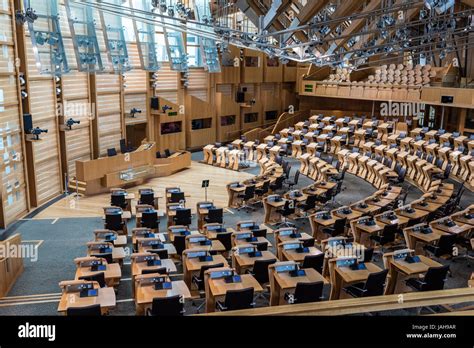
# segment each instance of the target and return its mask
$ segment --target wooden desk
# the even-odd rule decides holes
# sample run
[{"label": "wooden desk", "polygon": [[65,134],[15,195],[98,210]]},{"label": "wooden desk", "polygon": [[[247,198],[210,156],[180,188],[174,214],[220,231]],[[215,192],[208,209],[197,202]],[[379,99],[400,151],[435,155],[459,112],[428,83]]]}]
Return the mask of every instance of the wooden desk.
[{"label": "wooden desk", "polygon": [[253,268],[255,261],[260,260],[270,260],[275,259],[273,260],[279,261],[275,255],[269,251],[262,251],[262,256],[258,257],[251,257],[246,253],[232,253],[232,265],[238,274],[244,274],[247,269]]},{"label": "wooden desk", "polygon": [[340,298],[340,294],[342,289],[345,285],[349,285],[357,283],[365,282],[370,274],[382,271],[382,269],[373,263],[370,262],[364,263],[367,269],[363,270],[353,270],[349,267],[337,267],[335,263],[336,259],[330,261],[330,269],[332,285],[330,297],[330,300],[336,300]]},{"label": "wooden desk", "polygon": [[[409,220],[422,219],[428,215],[429,213],[428,211],[414,208],[409,205],[402,207],[395,210],[395,212],[398,216],[402,216],[409,219]],[[413,209],[411,213],[406,210],[409,207]]]},{"label": "wooden desk", "polygon": [[379,225],[375,219],[375,225],[369,226],[365,224],[358,223],[357,221],[351,222],[351,225],[354,236],[354,241],[367,247],[369,247],[373,244],[369,237],[378,233],[383,230],[383,226]]},{"label": "wooden desk", "polygon": [[412,208],[428,211],[429,212],[433,212],[439,209],[442,205],[443,204],[437,204],[435,203],[422,200],[416,200],[411,203]]},{"label": "wooden desk", "polygon": [[202,245],[199,243],[187,243],[187,248],[190,249],[197,249],[208,248],[206,249],[212,252],[216,252],[220,253],[225,251],[226,250],[224,246],[219,240],[215,239],[210,239],[211,243],[211,245],[206,246]]},{"label": "wooden desk", "polygon": [[[320,211],[316,213],[311,215],[310,215],[309,219],[313,236],[318,242],[327,237],[321,233],[322,228],[328,227],[334,225],[334,224],[336,220],[329,211]],[[328,218],[325,219],[323,218],[324,214],[329,214]]]},{"label": "wooden desk", "polygon": [[72,308],[85,307],[100,304],[102,314],[106,314],[111,309],[115,308],[116,304],[116,298],[114,288],[110,287],[106,287],[104,288],[97,288],[98,292],[98,296],[84,297],[80,297],[80,293],[78,292],[67,293],[63,291],[58,307],[57,311],[65,316],[68,308]]},{"label": "wooden desk", "polygon": [[[160,259],[161,263],[161,265],[157,266],[156,265],[150,266],[147,265],[147,262],[132,262],[132,276],[134,277],[142,274],[143,271],[165,267],[167,271],[167,273],[176,273],[177,269],[175,263],[170,259]],[[152,255],[154,254],[151,254],[147,253],[147,254]]]},{"label": "wooden desk", "polygon": [[78,267],[76,270],[75,278],[77,281],[81,277],[86,276],[90,276],[99,273],[103,272],[107,286],[111,287],[118,286],[119,283],[122,276],[120,265],[117,263],[110,264],[106,264],[106,271],[91,271],[91,267]]},{"label": "wooden desk", "polygon": [[309,255],[319,255],[323,252],[315,247],[308,247],[309,251],[305,253],[296,252],[294,249],[288,250],[284,250],[283,248],[281,252],[283,261],[293,261],[302,264],[304,260],[305,257]]},{"label": "wooden desk", "polygon": [[255,293],[263,292],[263,288],[253,276],[249,274],[242,274],[241,277],[241,282],[235,283],[226,283],[224,278],[212,279],[208,278],[209,296],[206,296],[206,313],[215,312],[215,307],[216,301],[224,299],[227,291],[232,290],[240,290],[248,288],[253,288]]},{"label": "wooden desk", "polygon": [[136,277],[135,283],[139,283],[136,285],[136,294],[135,298],[136,310],[136,315],[143,315],[146,313],[146,309],[151,307],[154,298],[164,298],[179,295],[184,299],[191,298],[191,294],[189,290],[184,281],[179,280],[177,281],[172,281],[172,288],[163,290],[155,290],[154,285],[150,284],[143,286],[139,285],[140,279],[152,278],[157,276],[153,274],[148,274],[146,275],[141,275]]},{"label": "wooden desk", "polygon": [[176,249],[173,244],[169,243],[162,243],[163,245],[163,249],[153,249],[153,247],[149,245],[142,245],[140,242],[141,237],[137,239],[138,245],[138,252],[141,253],[145,252],[149,252],[153,253],[153,251],[160,250],[167,250],[169,256],[170,255],[176,255],[177,253]]},{"label": "wooden desk", "polygon": [[[202,266],[207,266],[216,265],[222,263],[224,267],[228,267],[227,260],[221,255],[213,255],[213,261],[207,261],[203,262],[199,261],[199,258],[192,258],[184,257],[183,267],[184,275],[184,280],[187,286],[191,289],[192,287],[192,282],[191,282],[193,274],[198,274],[200,271]],[[193,249],[192,251],[199,250],[197,249]]]},{"label": "wooden desk", "polygon": [[410,227],[403,230],[404,235],[407,246],[407,248],[414,250],[418,253],[418,252],[422,254],[423,250],[420,246],[433,243],[439,240],[442,235],[448,235],[448,233],[436,229],[432,229],[432,233],[424,233],[420,231],[416,231],[417,227],[428,226],[426,223],[422,223]]},{"label": "wooden desk", "polygon": [[446,218],[439,219],[431,222],[430,225],[431,228],[452,234],[461,235],[470,232],[472,228],[472,226],[467,224],[465,225],[458,225],[456,222],[455,225],[451,227],[447,226],[444,222],[445,220],[450,219],[450,217],[446,217]]},{"label": "wooden desk", "polygon": [[277,202],[275,201],[270,201],[272,200],[268,198],[273,196],[268,196],[263,199],[263,202],[265,213],[264,223],[272,224],[281,221],[281,215],[277,213],[277,210],[283,208],[287,200],[283,199],[282,200]]},{"label": "wooden desk", "polygon": [[273,287],[271,288],[270,305],[273,306],[287,304],[284,298],[286,292],[293,293],[298,283],[324,282],[323,283],[328,285],[328,282],[322,275],[312,268],[306,268],[304,276],[297,277],[293,277],[287,272],[283,272],[279,273],[274,271],[270,273],[273,278]]},{"label": "wooden desk", "polygon": [[430,267],[441,267],[441,264],[423,255],[416,255],[420,258],[420,262],[414,263],[409,263],[404,260],[396,260],[392,257],[390,257],[389,264],[389,275],[387,285],[385,291],[385,295],[395,294],[396,292],[397,285],[399,281],[399,275],[408,278],[422,274],[427,272]]},{"label": "wooden desk", "polygon": [[369,216],[375,214],[381,209],[379,206],[363,202],[367,205],[367,207],[361,207],[361,205],[360,205],[362,202],[358,202],[353,204],[349,207],[352,209],[361,212],[363,216],[364,215]]},{"label": "wooden desk", "polygon": [[235,236],[242,233],[247,234],[245,233],[250,233],[250,231],[248,232],[245,231],[241,232],[237,232],[233,234],[232,238],[233,246],[240,246],[246,244],[252,244],[263,243],[267,243],[268,248],[270,248],[273,246],[272,245],[268,239],[264,237],[259,236],[256,241],[252,242],[249,242],[245,239],[239,239],[235,238]]}]

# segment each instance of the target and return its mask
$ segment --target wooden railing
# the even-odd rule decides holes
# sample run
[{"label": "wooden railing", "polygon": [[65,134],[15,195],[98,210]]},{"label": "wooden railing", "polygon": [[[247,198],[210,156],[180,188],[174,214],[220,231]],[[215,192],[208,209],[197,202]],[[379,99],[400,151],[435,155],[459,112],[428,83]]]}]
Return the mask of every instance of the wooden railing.
[{"label": "wooden railing", "polygon": [[203,315],[243,316],[298,315],[340,315],[359,314],[373,312],[414,308],[438,305],[450,305],[474,302],[474,288],[465,288],[441,290],[437,291],[416,292],[401,294],[389,295],[361,298],[347,299],[301,304],[285,305],[244,310],[209,313]]}]

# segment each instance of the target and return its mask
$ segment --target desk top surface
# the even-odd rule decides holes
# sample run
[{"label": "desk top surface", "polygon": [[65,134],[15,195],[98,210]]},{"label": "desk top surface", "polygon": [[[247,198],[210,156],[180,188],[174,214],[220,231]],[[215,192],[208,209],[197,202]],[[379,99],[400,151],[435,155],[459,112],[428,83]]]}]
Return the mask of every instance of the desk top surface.
[{"label": "desk top surface", "polygon": [[398,260],[392,259],[390,263],[400,271],[407,275],[412,275],[417,274],[424,273],[431,267],[439,267],[443,266],[439,263],[423,255],[418,255],[420,262],[410,263],[404,260]]},{"label": "desk top surface", "polygon": [[190,298],[191,294],[189,289],[184,281],[178,280],[180,281],[172,281],[172,288],[164,290],[155,290],[154,285],[138,286],[136,292],[136,304],[148,304],[153,302],[153,298],[159,297],[160,298],[164,298],[179,295],[185,298]]},{"label": "desk top surface", "polygon": [[241,282],[235,283],[226,283],[224,278],[214,279],[209,279],[209,288],[210,292],[213,297],[221,296],[225,296],[226,292],[230,290],[240,290],[248,288],[253,288],[255,292],[262,292],[263,290],[262,286],[258,282],[252,275],[248,274],[244,274],[240,276],[241,278]]},{"label": "desk top surface", "polygon": [[63,292],[58,307],[58,312],[65,312],[68,308],[73,307],[84,307],[93,305],[98,304],[103,308],[112,308],[116,306],[116,300],[114,288],[110,287],[103,288],[98,288],[98,296],[84,297],[80,297],[79,292],[71,293],[67,293]]},{"label": "desk top surface", "polygon": [[285,272],[279,273],[275,272],[273,273],[275,281],[276,281],[281,289],[292,289],[296,287],[297,283],[302,283],[317,282],[321,281],[326,284],[329,282],[318,272],[312,268],[306,268],[304,276],[295,277],[291,276],[289,272]]},{"label": "desk top surface", "polygon": [[353,283],[362,282],[366,281],[370,273],[374,273],[382,271],[382,269],[373,263],[369,262],[365,263],[366,269],[362,270],[353,270],[349,267],[335,267],[336,271],[342,278],[345,283]]}]

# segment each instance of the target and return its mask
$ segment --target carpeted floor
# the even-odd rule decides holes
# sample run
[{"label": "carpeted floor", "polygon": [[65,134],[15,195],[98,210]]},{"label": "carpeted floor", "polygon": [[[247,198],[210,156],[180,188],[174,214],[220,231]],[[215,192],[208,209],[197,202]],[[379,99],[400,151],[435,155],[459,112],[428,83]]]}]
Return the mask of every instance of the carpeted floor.
[{"label": "carpeted floor", "polygon": [[[63,280],[70,280],[74,278],[75,270],[73,259],[86,254],[86,242],[92,240],[92,230],[103,227],[101,218],[63,218],[59,219],[28,219],[22,220],[15,224],[9,229],[8,234],[20,232],[25,243],[34,243],[39,244],[37,262],[26,260],[24,273],[20,277],[10,292],[7,298],[0,299],[0,315],[56,315],[60,292],[58,283]],[[337,197],[337,204],[347,205],[366,197],[375,191],[371,185],[358,177],[348,174],[345,179],[342,192]],[[112,315],[134,315],[135,308],[131,291],[130,268],[129,260],[126,260],[122,270],[122,281],[118,288],[116,309],[111,312]],[[470,268],[465,261],[454,262],[439,260],[443,263],[450,262],[452,275],[447,281],[446,288],[465,287],[468,278],[474,268]],[[230,209],[225,214],[224,218],[226,226],[235,226],[238,221],[251,219],[263,223],[263,208],[259,208],[255,211],[247,212]],[[421,191],[413,187],[409,187],[407,202],[420,197]],[[466,192],[460,204],[464,207],[474,202],[474,195],[470,192]],[[301,175],[296,189],[309,185],[313,181]],[[302,219],[296,222],[302,231],[310,232],[309,223]],[[185,307],[187,314],[196,313],[196,308],[192,305],[192,301],[187,301]],[[299,166],[299,161],[290,159],[293,176]],[[202,152],[193,153],[192,159],[196,161],[202,159]],[[258,174],[258,167],[245,169],[252,174]],[[182,268],[178,265],[178,274],[173,278],[182,279]],[[160,231],[166,230],[166,222],[163,218],[160,224]],[[256,306],[263,306],[267,305],[264,300],[259,300]],[[129,223],[129,229],[136,225],[133,218]],[[274,246],[275,242],[271,233],[268,238]],[[389,314],[406,314],[414,312],[398,312],[387,313]],[[325,289],[326,299],[329,294],[329,285]],[[194,218],[192,227],[196,228],[196,219]],[[380,258],[377,263],[382,266]]]}]

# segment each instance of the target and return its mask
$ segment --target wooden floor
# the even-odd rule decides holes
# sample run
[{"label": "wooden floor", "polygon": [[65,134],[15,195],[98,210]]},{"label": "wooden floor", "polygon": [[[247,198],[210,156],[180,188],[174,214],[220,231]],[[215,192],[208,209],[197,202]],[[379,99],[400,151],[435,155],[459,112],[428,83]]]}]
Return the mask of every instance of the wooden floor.
[{"label": "wooden floor", "polygon": [[[248,173],[233,171],[196,162],[192,162],[192,167],[168,177],[155,178],[150,180],[144,185],[137,186],[127,189],[128,192],[134,192],[138,198],[138,189],[148,187],[152,188],[157,192],[164,196],[165,192],[165,187],[179,186],[186,194],[192,196],[186,198],[187,201],[186,206],[191,208],[194,214],[197,202],[204,201],[205,195],[204,189],[201,186],[201,182],[206,179],[210,180],[210,186],[208,189],[208,200],[212,200],[217,207],[227,207],[227,201],[228,197],[226,187],[229,182],[244,180],[254,176]],[[34,219],[77,217],[95,217],[103,215],[103,207],[108,205],[110,200],[110,194],[102,194],[94,196],[80,197],[78,200],[70,196],[60,200],[36,215]],[[164,208],[164,199],[159,200],[160,210]]]}]

